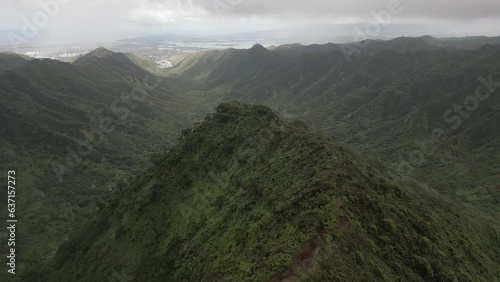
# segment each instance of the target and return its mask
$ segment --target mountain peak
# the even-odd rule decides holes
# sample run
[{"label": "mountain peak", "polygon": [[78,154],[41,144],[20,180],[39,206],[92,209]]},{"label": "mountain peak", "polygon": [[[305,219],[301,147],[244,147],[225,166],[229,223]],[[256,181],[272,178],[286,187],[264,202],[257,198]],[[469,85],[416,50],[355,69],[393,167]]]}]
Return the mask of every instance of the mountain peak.
[{"label": "mountain peak", "polygon": [[89,55],[97,57],[101,57],[109,55],[114,54],[114,52],[101,46],[88,53],[87,55]]},{"label": "mountain peak", "polygon": [[87,63],[92,59],[95,58],[102,58],[116,54],[119,54],[105,48],[101,46],[96,49],[84,55],[77,59],[74,63],[75,65],[79,65]]},{"label": "mountain peak", "polygon": [[260,44],[256,44],[251,48],[248,50],[251,52],[267,52],[268,50]]},{"label": "mountain peak", "polygon": [[114,52],[103,47],[99,47],[77,59],[73,64],[79,66],[88,65],[92,65],[92,67],[99,67],[120,69],[120,71],[130,72],[141,75],[145,73],[146,71],[135,63],[126,55],[122,53],[118,52]]},{"label": "mountain peak", "polygon": [[423,35],[425,36],[421,36],[420,38],[426,40],[436,40],[436,38],[430,35]]}]

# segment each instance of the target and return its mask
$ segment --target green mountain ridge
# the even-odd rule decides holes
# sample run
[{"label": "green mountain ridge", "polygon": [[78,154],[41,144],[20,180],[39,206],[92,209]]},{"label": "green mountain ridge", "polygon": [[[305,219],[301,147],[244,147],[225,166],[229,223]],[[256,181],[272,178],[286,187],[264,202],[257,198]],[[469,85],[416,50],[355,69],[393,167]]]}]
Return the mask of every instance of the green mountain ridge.
[{"label": "green mountain ridge", "polygon": [[[342,50],[303,53],[291,56],[257,45],[248,50],[211,51],[186,56],[173,68],[158,73],[147,60],[101,48],[83,57],[79,63],[71,64],[46,59],[25,61],[13,56],[18,63],[1,65],[7,69],[0,73],[0,117],[1,169],[22,172],[22,184],[19,238],[23,243],[19,250],[19,272],[23,274],[51,258],[59,245],[77,228],[96,214],[96,207],[106,210],[107,199],[128,185],[133,172],[148,166],[159,161],[165,157],[154,154],[174,147],[181,131],[198,121],[222,102],[238,101],[269,106],[289,120],[298,119],[338,142],[334,147],[349,151],[347,159],[363,168],[353,167],[356,173],[365,169],[381,176],[375,180],[360,177],[357,186],[378,187],[388,182],[413,196],[416,190],[428,191],[409,200],[410,207],[398,201],[393,202],[370,188],[369,199],[353,192],[386,218],[393,217],[406,224],[401,215],[411,215],[413,226],[421,226],[425,220],[431,221],[419,232],[464,269],[452,268],[439,253],[417,254],[418,258],[408,256],[404,244],[412,245],[421,240],[415,233],[406,238],[368,231],[345,243],[359,242],[366,266],[364,270],[357,265],[347,265],[348,259],[362,260],[345,253],[332,272],[322,271],[331,280],[340,269],[343,276],[364,273],[376,281],[400,278],[404,280],[425,279],[417,269],[429,269],[423,259],[429,263],[436,281],[446,281],[444,272],[451,271],[449,279],[490,281],[494,276],[490,252],[497,249],[485,223],[497,228],[500,214],[497,185],[500,181],[499,99],[496,90],[465,118],[453,111],[454,104],[464,105],[464,99],[474,94],[477,87],[484,84],[477,78],[500,82],[500,47],[491,45],[469,50],[445,47],[399,52],[383,45],[398,43],[369,42],[365,54],[354,53],[348,62]],[[324,231],[313,230],[320,225],[313,217],[296,224],[308,223],[307,236],[289,239],[279,257],[273,256],[270,270],[238,253],[241,265],[227,276],[248,279],[257,275],[282,279],[298,266],[290,257],[305,256],[310,258],[311,243],[325,245]],[[79,141],[101,139],[93,130],[101,128],[103,122],[111,122],[113,130],[94,145],[91,154],[78,157]],[[386,223],[369,216],[357,204],[350,207],[348,219],[373,224],[378,228]],[[448,138],[446,142],[438,143],[430,156],[419,144],[428,140],[436,128],[442,128]],[[401,159],[409,162],[409,155],[416,150],[424,152],[425,162],[414,166],[413,172],[400,171]],[[270,113],[261,107],[234,106],[234,117],[242,115],[242,122],[258,113]],[[122,265],[108,264],[102,275],[109,274],[116,277],[127,264],[119,259]],[[450,229],[454,221],[449,218],[461,209],[467,210],[466,215],[457,215],[457,228],[465,234],[461,237]],[[283,122],[304,140],[316,135],[311,132],[298,134],[302,126]],[[204,178],[199,183],[220,183],[209,171],[198,171]],[[393,168],[368,160],[370,156],[379,157],[392,164]],[[327,225],[329,237],[338,233],[338,224]],[[378,246],[375,253],[367,253],[369,238]],[[451,233],[455,238],[449,246],[442,240],[447,236],[439,232]],[[330,216],[330,222],[344,222],[343,214]],[[443,114],[450,109],[454,122],[444,121]],[[162,246],[162,252],[181,241],[169,242]],[[389,259],[405,261],[399,266],[389,265]],[[221,158],[229,161],[232,150],[228,148]],[[479,225],[470,224],[469,215],[474,213]],[[68,267],[75,276],[76,257]],[[185,268],[171,275],[189,276]],[[218,167],[223,183],[227,174],[223,168]],[[416,178],[425,184],[416,184],[403,178]],[[421,202],[429,211],[414,210]],[[158,257],[170,262],[173,258],[161,253]],[[248,274],[248,263],[259,274]],[[462,251],[450,251],[458,248],[459,242],[467,247]],[[305,263],[313,278],[315,267]],[[363,157],[345,148],[352,145]],[[194,204],[183,198],[190,212]],[[232,137],[219,146],[233,144]],[[462,123],[454,130],[457,115]],[[319,177],[331,186],[334,180]],[[268,178],[261,182],[272,188]],[[180,143],[190,134],[187,129]],[[195,207],[195,218],[202,217]],[[61,275],[51,270],[46,275]],[[142,187],[145,179],[134,184]],[[179,179],[181,188],[188,185]],[[188,262],[195,257],[183,256]],[[332,194],[327,199],[341,198]],[[485,238],[485,246],[477,241]],[[390,249],[398,249],[398,257]],[[436,196],[434,189],[445,196]],[[77,234],[83,239],[88,233]],[[298,163],[307,165],[308,159]],[[228,255],[222,260],[227,265]],[[327,50],[330,46],[318,46]]]},{"label": "green mountain ridge", "polygon": [[[39,263],[41,259],[50,255],[71,231],[93,216],[99,199],[115,190],[118,182],[126,182],[130,173],[148,164],[149,155],[167,149],[177,142],[178,132],[204,116],[198,114],[196,101],[176,95],[176,87],[166,78],[155,77],[126,61],[121,55],[114,57],[96,58],[85,64],[77,65],[51,60],[33,60],[19,67],[0,74],[0,143],[2,147],[0,168],[4,170],[17,170],[22,181],[23,190],[18,197],[24,208],[18,213],[19,220],[24,223],[19,227],[19,240],[23,241],[19,254],[21,272]],[[0,199],[6,202],[6,193]],[[7,232],[2,230],[0,235],[5,236]],[[0,248],[5,252],[6,244]]]},{"label": "green mountain ridge", "polygon": [[63,244],[46,266],[25,279],[41,281],[107,281],[118,274],[134,281],[271,281],[289,281],[294,278],[303,281],[459,281],[493,281],[500,278],[497,266],[500,252],[498,231],[488,226],[488,222],[434,196],[417,183],[385,178],[383,173],[387,168],[383,163],[366,159],[336,143],[318,135],[299,122],[288,123],[263,106],[233,104],[223,104],[201,124],[189,131],[185,131],[179,144],[169,152],[155,158],[153,167],[139,173],[117,197],[107,201],[97,216]]},{"label": "green mountain ridge", "polygon": [[281,54],[291,56],[299,56],[308,53],[326,53],[336,51],[342,51],[359,55],[371,56],[383,51],[390,50],[400,53],[423,51],[431,51],[441,49],[445,49],[454,50],[458,49],[463,50],[472,50],[480,48],[486,45],[500,45],[500,37],[474,37],[452,38],[436,38],[428,35],[419,37],[400,37],[388,40],[379,40],[369,39],[356,42],[340,43],[314,44],[310,45],[294,44],[287,44],[279,46],[274,46],[271,51]]},{"label": "green mountain ridge", "polygon": [[78,65],[84,64],[95,58],[103,58],[111,56],[116,56],[118,53],[113,52],[103,47],[100,47],[88,53],[81,56],[73,62],[73,64]]},{"label": "green mountain ridge", "polygon": [[14,69],[21,66],[25,65],[29,60],[29,58],[10,52],[1,52],[0,55],[0,73],[1,73],[8,70]]},{"label": "green mountain ridge", "polygon": [[[282,112],[288,117],[303,120],[329,136],[352,145],[366,154],[376,154],[399,167],[411,161],[412,170],[409,176],[417,177],[449,195],[477,206],[497,218],[500,214],[496,188],[500,180],[500,171],[498,151],[500,147],[499,124],[499,98],[496,86],[500,80],[499,65],[500,47],[492,45],[473,50],[452,50],[442,49],[403,53],[386,50],[372,56],[353,55],[348,63],[342,50],[325,53],[310,53],[291,57],[269,52],[253,57],[245,50],[214,51],[189,57],[170,70],[171,76],[187,83],[207,100],[222,102],[238,100],[245,103],[262,104]],[[428,142],[434,131],[439,129],[445,141],[434,142],[433,148],[422,148],[421,142]],[[489,81],[491,93],[485,102],[474,97],[477,87],[483,87],[480,91],[486,91],[485,81]],[[471,111],[459,112],[465,106],[466,98],[476,102]],[[409,158],[416,150],[420,157],[423,153],[424,161]],[[482,162],[475,162],[478,157]]]}]

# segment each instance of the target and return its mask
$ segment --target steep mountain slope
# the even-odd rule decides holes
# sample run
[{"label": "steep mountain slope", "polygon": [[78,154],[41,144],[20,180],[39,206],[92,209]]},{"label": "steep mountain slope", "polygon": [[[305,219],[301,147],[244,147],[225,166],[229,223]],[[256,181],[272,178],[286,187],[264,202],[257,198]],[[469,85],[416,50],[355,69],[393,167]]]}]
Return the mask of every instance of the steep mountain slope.
[{"label": "steep mountain slope", "polygon": [[[116,79],[124,79],[129,77],[127,76],[139,76],[143,77],[150,73],[136,64],[125,54],[121,53],[113,52],[102,47],[101,47],[79,58],[72,63],[77,66],[78,66],[84,70],[97,76],[105,75],[107,77],[113,76]],[[95,71],[98,68],[99,72]]]},{"label": "steep mountain slope", "polygon": [[[166,70],[167,75],[178,78],[186,77],[191,82],[196,82],[207,86],[217,87],[229,80],[237,80],[244,76],[253,75],[259,72],[263,69],[271,68],[275,65],[282,65],[286,58],[277,54],[271,53],[261,45],[257,44],[250,49],[244,50],[231,49],[220,51],[218,50],[198,53],[187,57],[176,65],[176,68]],[[182,73],[182,77],[178,76]],[[199,86],[195,84],[194,87]]]},{"label": "steep mountain slope", "polygon": [[152,74],[160,74],[163,72],[162,71],[159,67],[154,61],[147,57],[130,53],[126,53],[128,54],[125,54],[133,63]]},{"label": "steep mountain slope", "polygon": [[154,166],[136,175],[129,186],[116,197],[104,203],[98,215],[61,246],[53,258],[41,269],[23,279],[27,281],[107,281],[120,278],[132,281],[294,281],[300,277],[302,281],[458,281],[493,281],[500,279],[498,264],[500,258],[499,233],[480,217],[457,207],[416,183],[399,181],[395,174],[391,179],[384,176],[385,165],[380,162],[370,161],[336,143],[314,133],[299,122],[286,123],[266,107],[234,104],[223,104],[200,125],[189,131],[184,131],[182,139],[174,149],[155,158]]},{"label": "steep mountain slope", "polygon": [[[20,67],[0,74],[0,147],[1,171],[17,170],[22,191],[18,197],[24,206],[18,214],[21,224],[19,228],[18,239],[23,242],[18,254],[23,264],[19,266],[21,271],[51,254],[75,226],[79,226],[95,213],[95,202],[101,197],[114,191],[119,180],[126,181],[129,173],[147,164],[150,154],[170,147],[177,142],[178,132],[203,117],[196,101],[173,93],[176,89],[169,79],[155,77],[141,69],[121,54],[111,53],[104,57],[94,57],[89,61],[76,65],[50,60],[33,60]],[[6,202],[6,193],[2,193],[0,200]],[[5,253],[6,243],[0,249]],[[0,234],[6,236],[5,228]]]},{"label": "steep mountain slope", "polygon": [[5,71],[8,70],[14,69],[24,65],[29,61],[29,59],[14,53],[8,52],[3,52],[1,53],[0,54],[0,73]]},{"label": "steep mountain slope", "polygon": [[[199,120],[220,102],[237,100],[257,104],[265,104],[281,112],[289,119],[301,119],[327,135],[353,145],[365,155],[378,155],[394,164],[403,177],[418,177],[429,186],[457,199],[465,200],[493,217],[492,225],[499,225],[500,205],[497,188],[500,180],[499,100],[496,89],[500,80],[500,47],[491,46],[469,51],[444,49],[397,52],[380,49],[369,53],[371,43],[366,48],[367,54],[353,54],[348,63],[342,50],[315,52],[290,56],[267,50],[259,45],[249,50],[234,50],[207,52],[183,58],[176,67],[167,71],[168,77],[157,77],[144,70],[149,67],[140,58],[137,66],[128,56],[101,48],[82,57],[78,63],[70,64],[49,60],[18,61],[0,75],[0,170],[18,170],[22,187],[18,201],[24,204],[18,215],[21,223],[18,236],[23,243],[19,251],[19,274],[49,258],[69,233],[95,214],[97,201],[101,207],[106,203],[99,200],[127,186],[130,172],[148,165],[148,154],[171,148],[177,142],[178,132]],[[383,233],[366,232],[379,246],[375,255],[360,251],[370,264],[364,270],[370,278],[376,269],[386,274],[389,260],[381,261],[379,255],[394,248],[382,245]],[[465,98],[475,94],[476,88],[484,83],[478,80],[479,75],[492,83],[480,90],[493,89],[487,100],[481,100],[477,109],[461,113],[455,111],[455,104],[465,106]],[[409,194],[417,199],[408,201],[418,208],[421,198],[428,202],[424,207],[434,211],[417,220],[418,224],[436,215],[455,214],[455,208],[437,207],[443,203],[428,197]],[[457,261],[462,257],[473,258],[484,247],[465,238],[475,236],[468,231],[463,231],[464,237],[456,237],[456,242],[466,242],[471,251],[447,253]],[[394,268],[406,269],[407,277],[398,270],[386,277],[400,276],[407,280],[415,280],[410,265],[425,265],[421,258],[413,258]],[[425,226],[426,237],[438,241],[439,250],[449,248],[440,239],[429,236],[449,229],[438,230],[436,225],[443,225],[439,216]],[[464,276],[473,281],[477,275],[471,262],[462,262],[465,270],[451,270],[459,277]],[[448,139],[429,147],[434,129],[443,129]],[[434,274],[444,271],[441,259],[418,255],[429,261]],[[456,229],[468,226],[473,230],[482,230],[481,226],[470,225],[466,217],[458,217]],[[381,203],[376,209],[387,213],[384,196],[373,194],[370,199]],[[179,214],[199,216],[188,202]],[[286,270],[271,273],[268,268],[257,275],[286,276]],[[411,245],[420,237],[410,236],[413,241],[398,237],[393,239]],[[425,162],[415,161],[415,150],[424,153]],[[394,183],[398,188],[411,190],[414,184]],[[358,213],[359,221],[373,222],[377,220]],[[350,237],[366,248],[366,237]],[[172,239],[161,250],[183,242]],[[411,47],[410,39],[402,39],[404,43],[394,46]],[[196,194],[196,201],[210,201],[207,197]],[[225,182],[224,177],[199,181]],[[106,270],[114,276],[120,272],[120,268]],[[334,220],[347,224],[338,212]],[[250,260],[246,257],[240,268],[246,269]],[[488,262],[478,268],[488,274]],[[410,251],[398,246],[399,256]],[[287,257],[296,250],[295,246],[286,250]],[[395,180],[383,169],[383,178]],[[407,209],[398,203],[391,204],[391,217],[393,206]],[[0,230],[0,237],[6,237],[6,230]],[[0,201],[5,201],[6,194],[1,194]],[[447,120],[442,117],[450,109]],[[319,49],[332,47],[318,45]]]},{"label": "steep mountain slope", "polygon": [[[375,153],[398,166],[409,176],[416,176],[435,188],[480,207],[498,219],[500,215],[500,208],[497,187],[500,182],[500,171],[498,150],[500,141],[498,126],[500,119],[500,102],[497,89],[500,78],[500,46],[486,46],[472,51],[438,49],[434,51],[405,52],[384,51],[368,56],[353,54],[348,62],[342,50],[325,53],[310,53],[291,57],[264,50],[252,58],[247,50],[205,53],[188,59],[171,70],[172,76],[189,83],[207,100],[216,102],[237,100],[248,103],[264,104],[283,112],[286,117],[301,119],[328,135],[350,144],[367,153]],[[247,61],[251,67],[239,69],[235,67]],[[437,141],[430,139],[436,131],[440,134]],[[476,94],[478,87],[481,92]]]}]

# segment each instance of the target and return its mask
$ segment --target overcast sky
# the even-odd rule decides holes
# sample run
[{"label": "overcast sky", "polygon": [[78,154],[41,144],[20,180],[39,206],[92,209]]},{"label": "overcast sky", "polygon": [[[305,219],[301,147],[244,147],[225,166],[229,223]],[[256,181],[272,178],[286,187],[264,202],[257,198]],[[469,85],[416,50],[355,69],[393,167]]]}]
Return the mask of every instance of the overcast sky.
[{"label": "overcast sky", "polygon": [[[415,35],[415,30],[419,33],[439,36],[500,35],[500,0],[364,0],[309,0],[305,1],[293,0],[0,0],[0,31],[4,43],[9,32],[22,36],[31,23],[38,29],[36,36],[27,39],[60,42],[98,42],[147,35],[184,32],[203,34],[222,34],[271,29],[289,26],[310,26],[316,24],[368,24],[377,22],[377,14],[381,15],[379,27],[386,28],[385,24],[409,24],[413,27],[422,26],[409,32],[401,27],[401,34]],[[374,36],[379,34],[373,25],[370,30]]]}]

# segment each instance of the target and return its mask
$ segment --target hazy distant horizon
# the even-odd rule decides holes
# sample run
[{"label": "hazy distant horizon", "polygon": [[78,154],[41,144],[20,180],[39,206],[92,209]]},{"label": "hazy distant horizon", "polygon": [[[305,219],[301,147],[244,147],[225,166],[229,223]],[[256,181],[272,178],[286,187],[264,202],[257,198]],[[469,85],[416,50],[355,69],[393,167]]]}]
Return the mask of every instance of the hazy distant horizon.
[{"label": "hazy distant horizon", "polygon": [[[297,34],[289,37],[289,41],[300,43],[304,42],[319,43],[341,41],[350,36],[356,42],[355,37],[374,39],[394,37],[430,35],[435,37],[500,36],[500,3],[496,1],[478,0],[472,4],[467,1],[454,1],[453,5],[427,0],[422,1],[400,0],[358,0],[349,2],[321,0],[306,1],[220,0],[135,0],[131,1],[103,0],[78,1],[74,0],[42,0],[38,1],[20,0],[0,3],[0,45],[47,44],[72,44],[109,42],[130,38],[169,34],[191,34],[227,36],[233,34],[274,30],[298,30]],[[332,30],[317,29],[317,26],[332,26]]]},{"label": "hazy distant horizon", "polygon": [[[360,41],[365,39],[378,40],[389,40],[401,37],[415,37],[430,36],[441,39],[448,38],[485,37],[500,37],[500,33],[496,34],[437,34],[432,32],[420,31],[416,29],[410,30],[406,33],[402,32],[398,33],[393,33],[385,32],[377,36],[365,38],[360,37],[356,37],[355,32],[351,33],[336,34],[330,37],[328,35],[318,36],[313,35],[308,37],[293,36],[288,33],[278,34],[278,31],[294,30],[294,28],[284,28],[280,29],[258,30],[244,33],[214,34],[202,35],[204,34],[175,32],[171,33],[159,33],[143,35],[122,37],[115,39],[105,40],[64,42],[66,41],[34,41],[24,45],[13,46],[8,42],[0,41],[0,50],[14,50],[20,47],[34,47],[41,46],[45,47],[54,46],[73,46],[77,45],[84,46],[97,46],[109,44],[111,46],[120,42],[138,40],[144,40],[149,38],[172,37],[176,37],[176,39],[171,41],[193,39],[198,40],[205,39],[211,42],[220,41],[233,41],[238,37],[246,36],[247,41],[252,41],[256,44],[266,45],[266,42],[276,42],[279,44],[300,44],[307,45],[311,44],[344,43]],[[363,24],[345,25],[342,27],[346,30],[364,26]],[[328,33],[328,30],[323,30],[324,34]],[[0,31],[2,35],[7,31]],[[303,34],[308,33],[304,31]]]}]

